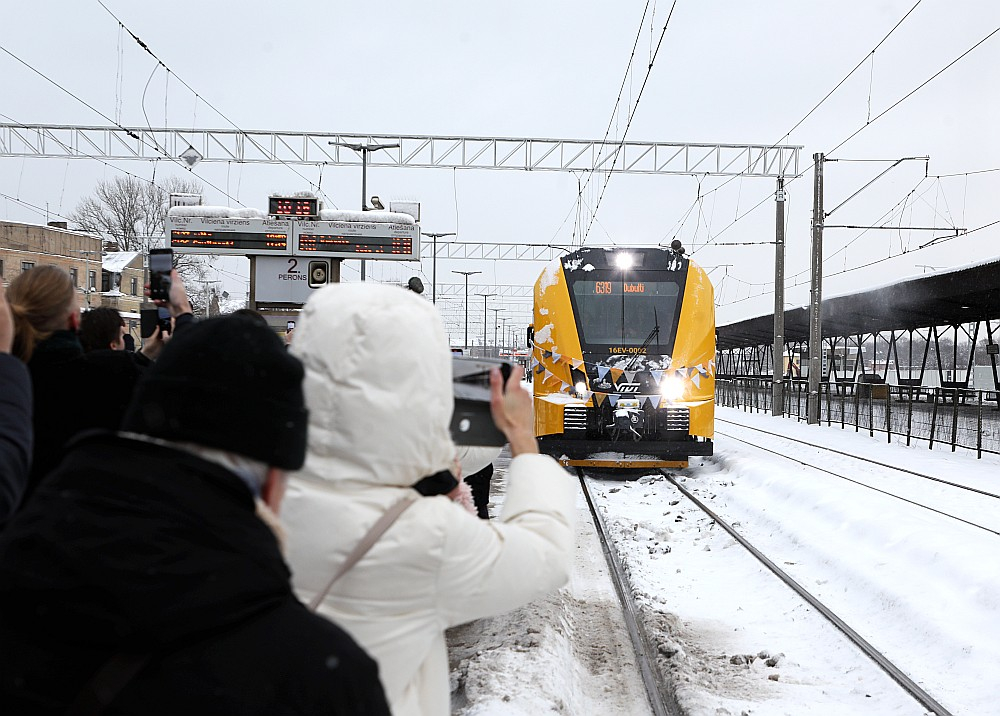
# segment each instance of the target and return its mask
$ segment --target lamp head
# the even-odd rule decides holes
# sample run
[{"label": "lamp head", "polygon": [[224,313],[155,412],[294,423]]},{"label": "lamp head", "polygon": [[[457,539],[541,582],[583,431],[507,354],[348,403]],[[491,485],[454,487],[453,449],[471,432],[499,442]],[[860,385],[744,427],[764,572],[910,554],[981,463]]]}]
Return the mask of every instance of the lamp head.
[{"label": "lamp head", "polygon": [[417,294],[421,294],[424,290],[424,286],[422,282],[419,277],[414,276],[409,279],[406,285],[407,289]]}]

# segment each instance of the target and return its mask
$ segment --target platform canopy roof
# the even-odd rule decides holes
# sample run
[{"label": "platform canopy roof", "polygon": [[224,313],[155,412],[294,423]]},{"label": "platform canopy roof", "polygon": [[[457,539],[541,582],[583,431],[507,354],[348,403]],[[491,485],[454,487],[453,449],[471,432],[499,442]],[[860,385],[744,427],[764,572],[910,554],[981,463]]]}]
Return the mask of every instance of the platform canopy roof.
[{"label": "platform canopy roof", "polygon": [[[821,324],[823,338],[953,325],[988,320],[1000,319],[1000,257],[982,263],[907,279],[861,292],[827,298],[822,301]],[[773,314],[767,314],[717,327],[717,346],[720,351],[773,343]],[[809,312],[807,306],[784,311],[785,343],[807,342],[809,334]]]}]

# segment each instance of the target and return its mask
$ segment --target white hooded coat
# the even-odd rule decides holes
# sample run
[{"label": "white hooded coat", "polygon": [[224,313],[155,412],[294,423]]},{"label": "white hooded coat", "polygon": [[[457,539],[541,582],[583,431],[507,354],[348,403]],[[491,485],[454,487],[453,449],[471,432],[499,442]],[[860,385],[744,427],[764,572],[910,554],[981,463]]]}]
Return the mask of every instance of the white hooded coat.
[{"label": "white hooded coat", "polygon": [[[309,410],[309,447],[305,466],[291,478],[282,506],[282,518],[289,532],[289,560],[297,593],[306,602],[312,599],[380,516],[422,478],[452,467],[457,452],[448,432],[452,410],[451,355],[440,318],[432,304],[403,289],[364,283],[329,285],[312,296],[301,315],[292,350],[306,365],[304,389]],[[445,716],[450,713],[445,628],[515,608],[554,590],[567,580],[572,550],[575,482],[549,457],[527,453],[511,460],[504,508],[499,520],[481,521],[444,496],[420,498],[405,511],[373,547],[332,589],[320,606],[320,612],[348,631],[379,663],[380,675],[394,716]]]}]

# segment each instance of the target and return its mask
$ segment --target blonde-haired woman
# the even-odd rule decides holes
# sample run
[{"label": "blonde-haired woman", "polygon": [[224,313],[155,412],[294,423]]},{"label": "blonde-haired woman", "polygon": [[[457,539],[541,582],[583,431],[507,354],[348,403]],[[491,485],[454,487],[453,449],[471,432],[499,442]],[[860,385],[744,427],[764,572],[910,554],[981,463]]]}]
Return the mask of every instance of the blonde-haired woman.
[{"label": "blonde-haired woman", "polygon": [[[131,355],[121,351],[97,351],[85,355],[77,337],[80,315],[76,288],[68,272],[53,265],[41,265],[21,273],[9,285],[6,294],[14,325],[13,354],[26,363],[31,374],[34,396],[34,444],[32,464],[25,500],[29,497],[43,476],[58,464],[68,441],[82,431],[90,429],[117,429],[141,370]],[[184,293],[183,306],[190,312],[190,306]],[[173,294],[170,309],[175,310]]]}]

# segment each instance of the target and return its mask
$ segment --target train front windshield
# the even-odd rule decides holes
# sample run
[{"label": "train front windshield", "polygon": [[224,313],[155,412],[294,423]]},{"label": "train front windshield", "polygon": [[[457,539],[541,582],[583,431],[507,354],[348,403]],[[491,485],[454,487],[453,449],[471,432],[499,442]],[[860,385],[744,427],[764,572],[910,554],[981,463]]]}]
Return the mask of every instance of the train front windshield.
[{"label": "train front windshield", "polygon": [[647,281],[639,277],[634,280],[577,280],[572,283],[572,291],[579,328],[580,338],[585,350],[600,351],[613,348],[646,345],[649,354],[667,354],[672,351],[680,301],[681,285],[671,281]]}]

